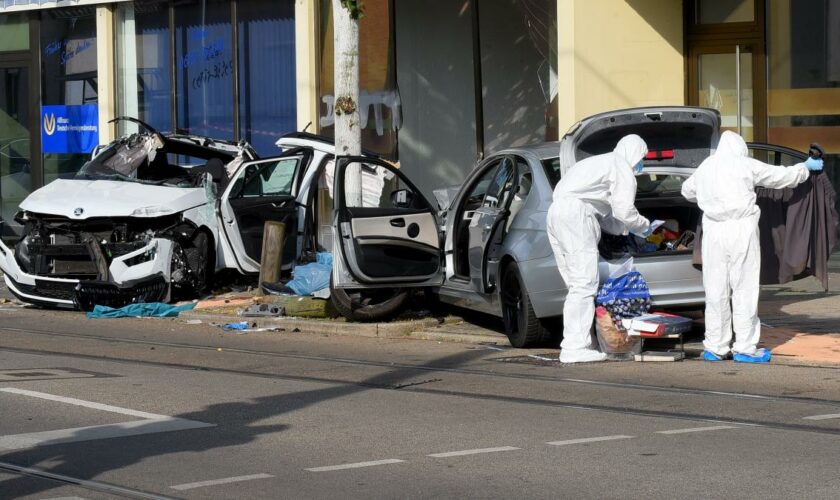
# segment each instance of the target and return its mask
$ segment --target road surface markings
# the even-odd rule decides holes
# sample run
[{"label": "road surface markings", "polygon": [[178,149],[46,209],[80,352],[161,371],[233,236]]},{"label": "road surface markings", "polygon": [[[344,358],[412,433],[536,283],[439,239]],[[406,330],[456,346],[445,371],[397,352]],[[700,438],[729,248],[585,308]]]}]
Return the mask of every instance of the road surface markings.
[{"label": "road surface markings", "polygon": [[404,460],[394,459],[387,459],[383,460],[371,461],[364,462],[352,463],[330,466],[310,468],[304,469],[311,472],[324,472],[341,470],[376,466],[400,463],[406,462]]},{"label": "road surface markings", "polygon": [[0,388],[0,392],[15,394],[64,403],[77,406],[108,412],[148,419],[164,419],[169,417],[162,415],[155,414],[139,411],[108,405],[72,398],[15,388]]},{"label": "road surface markings", "polygon": [[109,424],[12,435],[0,435],[0,450],[16,450],[48,445],[61,444],[123,437],[210,427],[216,426],[212,424],[134,410],[72,398],[14,388],[0,388],[0,392],[14,394],[48,400],[113,413],[143,418],[139,420]]},{"label": "road surface markings", "polygon": [[170,486],[170,488],[181,491],[205,487],[241,482],[262,479],[272,478],[275,476],[268,474],[262,473],[258,474],[239,476],[189,483]]},{"label": "road surface markings", "polygon": [[614,435],[612,436],[608,436],[585,438],[567,440],[559,441],[547,442],[546,444],[554,446],[559,446],[588,443],[608,441],[626,439],[631,439],[636,436],[618,435]]},{"label": "road surface markings", "polygon": [[732,426],[722,425],[720,426],[715,426],[694,428],[678,429],[662,431],[658,431],[655,433],[669,435],[673,434],[677,434],[690,433],[711,431],[740,428],[736,426]]},{"label": "road surface markings", "polygon": [[476,449],[463,450],[457,451],[438,453],[428,455],[429,457],[440,458],[445,458],[470,455],[491,453],[520,450],[520,448],[508,446],[502,446],[504,447],[499,447]]},{"label": "road surface markings", "polygon": [[823,415],[816,415],[803,417],[803,419],[810,420],[821,420],[836,419],[840,418],[840,414],[825,414]]}]

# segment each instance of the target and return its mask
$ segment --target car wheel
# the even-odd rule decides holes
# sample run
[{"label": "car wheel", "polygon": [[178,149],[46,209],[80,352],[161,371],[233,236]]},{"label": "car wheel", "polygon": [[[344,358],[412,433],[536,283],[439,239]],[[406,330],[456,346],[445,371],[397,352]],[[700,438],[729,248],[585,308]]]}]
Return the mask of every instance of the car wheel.
[{"label": "car wheel", "polygon": [[362,290],[335,288],[331,281],[330,286],[330,300],[341,315],[349,320],[362,322],[379,321],[390,319],[402,311],[409,295],[409,290],[399,288]]},{"label": "car wheel", "polygon": [[188,280],[190,291],[198,295],[202,293],[207,289],[211,272],[209,270],[210,266],[209,261],[209,238],[207,234],[200,231],[193,238],[188,245],[184,247],[184,251],[189,269],[191,273],[191,279]]},{"label": "car wheel", "polygon": [[543,341],[548,335],[534,311],[526,288],[517,265],[511,262],[505,269],[501,282],[502,286],[500,292],[504,326],[507,335],[512,346],[518,348],[528,347]]}]

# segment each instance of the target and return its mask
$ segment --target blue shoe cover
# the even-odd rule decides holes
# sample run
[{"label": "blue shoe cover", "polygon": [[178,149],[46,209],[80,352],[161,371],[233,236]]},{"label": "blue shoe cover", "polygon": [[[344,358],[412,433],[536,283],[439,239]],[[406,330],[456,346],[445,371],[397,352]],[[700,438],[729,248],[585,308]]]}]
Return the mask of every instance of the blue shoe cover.
[{"label": "blue shoe cover", "polygon": [[724,356],[720,356],[710,351],[706,350],[703,351],[703,356],[702,356],[704,360],[709,361],[715,362],[722,361],[724,360]]},{"label": "blue shoe cover", "polygon": [[771,352],[764,348],[762,348],[757,350],[754,354],[750,355],[739,353],[735,353],[733,357],[734,361],[738,362],[747,363],[768,363],[771,359]]}]

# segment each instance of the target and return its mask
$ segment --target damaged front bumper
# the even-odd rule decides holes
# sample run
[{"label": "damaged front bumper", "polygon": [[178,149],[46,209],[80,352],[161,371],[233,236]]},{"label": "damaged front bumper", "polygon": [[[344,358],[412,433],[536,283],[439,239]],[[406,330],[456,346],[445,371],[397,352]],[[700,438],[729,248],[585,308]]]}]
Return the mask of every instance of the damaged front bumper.
[{"label": "damaged front bumper", "polygon": [[23,271],[15,258],[14,251],[0,241],[0,267],[9,290],[21,301],[41,306],[71,308],[90,310],[95,305],[105,305],[116,307],[133,303],[168,301],[170,297],[170,277],[174,243],[169,239],[155,238],[141,248],[121,256],[113,258],[107,267],[108,279],[68,279],[30,274]]}]

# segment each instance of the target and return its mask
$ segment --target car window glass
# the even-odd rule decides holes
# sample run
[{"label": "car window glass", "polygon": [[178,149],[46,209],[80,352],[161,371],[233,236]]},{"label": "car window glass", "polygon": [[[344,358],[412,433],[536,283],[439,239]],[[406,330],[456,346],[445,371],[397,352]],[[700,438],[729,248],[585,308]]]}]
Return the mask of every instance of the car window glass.
[{"label": "car window glass", "polygon": [[379,165],[358,163],[347,164],[344,174],[344,191],[345,206],[349,208],[369,208],[392,209],[418,208],[422,203],[419,194],[400,181],[399,176],[389,169]]},{"label": "car window glass", "polygon": [[680,194],[683,182],[688,178],[688,175],[672,175],[649,173],[636,176],[637,184],[637,196],[655,196],[667,194]]},{"label": "car window glass", "polygon": [[473,185],[465,201],[463,209],[467,211],[474,210],[482,205],[485,196],[495,176],[499,163],[498,161],[493,163]]},{"label": "car window glass", "polygon": [[560,161],[558,156],[558,158],[554,158],[548,159],[542,161],[542,165],[550,185],[553,190],[556,185],[559,181],[561,177]]},{"label": "car window glass", "polygon": [[489,186],[483,202],[483,207],[490,208],[500,207],[504,206],[513,184],[514,163],[508,158],[503,159],[495,173]]},{"label": "car window glass", "polygon": [[759,149],[750,149],[749,152],[750,156],[758,160],[772,165],[783,166],[791,166],[801,162],[802,160],[790,154],[780,151],[775,151]]},{"label": "car window glass", "polygon": [[530,168],[527,162],[521,158],[517,158],[517,185],[516,196],[522,199],[526,198],[531,189],[533,181],[533,176]]},{"label": "car window glass", "polygon": [[269,196],[288,196],[292,194],[294,177],[299,162],[299,158],[282,158],[282,159],[266,161],[247,165],[241,175],[237,178],[231,192],[231,198]]}]

